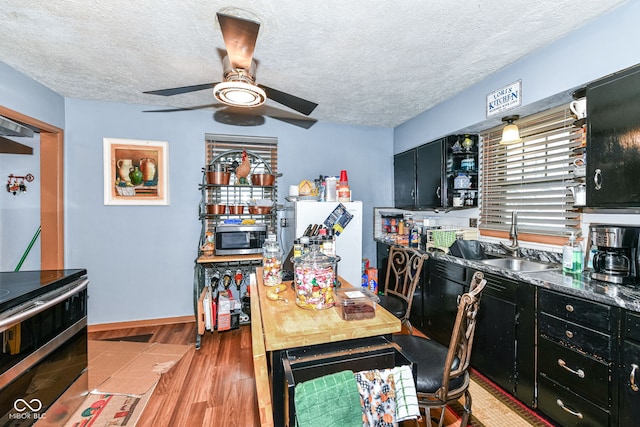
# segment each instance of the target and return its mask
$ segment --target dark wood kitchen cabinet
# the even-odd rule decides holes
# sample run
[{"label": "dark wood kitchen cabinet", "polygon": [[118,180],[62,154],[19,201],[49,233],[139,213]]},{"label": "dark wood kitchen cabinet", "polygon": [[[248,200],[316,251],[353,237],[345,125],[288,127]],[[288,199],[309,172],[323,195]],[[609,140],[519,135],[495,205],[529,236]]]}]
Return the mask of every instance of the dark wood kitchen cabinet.
[{"label": "dark wood kitchen cabinet", "polygon": [[[618,330],[620,310],[614,307],[543,289],[538,292],[538,409],[563,426],[617,426],[617,404],[616,377],[618,354]],[[636,421],[626,425],[638,425]]]},{"label": "dark wood kitchen cabinet", "polygon": [[640,168],[640,114],[640,66],[636,66],[611,75],[590,84],[586,87],[587,107],[587,206],[609,208],[640,206],[640,186],[637,181]]},{"label": "dark wood kitchen cabinet", "polygon": [[480,308],[477,315],[476,334],[474,340],[471,364],[477,370],[530,407],[535,407],[535,287],[528,284],[484,272],[487,283],[482,295]]},{"label": "dark wood kitchen cabinet", "polygon": [[622,331],[622,340],[621,360],[619,374],[619,427],[634,425],[638,425],[640,418],[640,314],[627,312],[624,317],[624,325]]},{"label": "dark wood kitchen cabinet", "polygon": [[406,209],[436,207],[443,206],[442,198],[443,192],[443,177],[442,168],[444,163],[443,150],[444,138],[398,154],[394,155],[394,207]]},{"label": "dark wood kitchen cabinet", "polygon": [[457,298],[468,289],[467,278],[468,274],[466,268],[450,262],[430,258],[427,264],[428,280],[423,280],[422,289],[422,323],[419,329],[428,336],[444,345],[448,346],[457,313]]}]

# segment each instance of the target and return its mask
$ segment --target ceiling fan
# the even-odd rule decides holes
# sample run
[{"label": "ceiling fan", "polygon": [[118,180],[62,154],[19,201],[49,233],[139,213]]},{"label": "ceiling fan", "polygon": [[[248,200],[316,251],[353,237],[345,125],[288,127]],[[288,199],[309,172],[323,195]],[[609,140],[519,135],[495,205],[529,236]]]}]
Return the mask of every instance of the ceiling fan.
[{"label": "ceiling fan", "polygon": [[[223,58],[223,81],[142,92],[151,95],[170,96],[208,89],[212,89],[216,99],[228,107],[226,113],[227,117],[246,115],[239,107],[259,107],[265,102],[267,98],[307,116],[311,114],[318,104],[278,90],[259,84],[255,84],[255,62],[252,58],[260,26],[258,22],[218,12],[217,16],[228,55]],[[289,122],[293,120],[300,123],[291,123],[307,128],[316,120],[301,118],[292,118],[284,112],[270,107],[268,116]],[[163,110],[151,110],[155,112],[163,112],[180,111],[220,106],[220,103],[189,108],[179,108]]]}]

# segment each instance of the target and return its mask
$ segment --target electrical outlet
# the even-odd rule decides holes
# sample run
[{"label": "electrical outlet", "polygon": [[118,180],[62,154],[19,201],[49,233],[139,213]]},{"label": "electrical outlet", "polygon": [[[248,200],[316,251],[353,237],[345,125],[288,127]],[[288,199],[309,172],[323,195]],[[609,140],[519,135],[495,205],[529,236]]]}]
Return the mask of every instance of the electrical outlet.
[{"label": "electrical outlet", "polygon": [[281,218],[280,221],[280,226],[284,228],[287,227],[288,227],[288,223],[287,218]]},{"label": "electrical outlet", "polygon": [[478,219],[476,218],[469,218],[469,226],[474,228],[478,227]]}]

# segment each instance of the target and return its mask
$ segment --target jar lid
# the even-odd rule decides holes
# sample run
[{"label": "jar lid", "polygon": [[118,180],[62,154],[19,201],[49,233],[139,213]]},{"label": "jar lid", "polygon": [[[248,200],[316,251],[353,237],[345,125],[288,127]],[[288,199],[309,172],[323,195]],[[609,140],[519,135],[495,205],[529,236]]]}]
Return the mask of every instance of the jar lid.
[{"label": "jar lid", "polygon": [[310,250],[301,256],[293,258],[293,262],[296,264],[305,265],[312,267],[322,267],[332,265],[336,262],[337,258],[328,256],[323,253],[320,249],[319,245],[314,244],[310,246]]}]

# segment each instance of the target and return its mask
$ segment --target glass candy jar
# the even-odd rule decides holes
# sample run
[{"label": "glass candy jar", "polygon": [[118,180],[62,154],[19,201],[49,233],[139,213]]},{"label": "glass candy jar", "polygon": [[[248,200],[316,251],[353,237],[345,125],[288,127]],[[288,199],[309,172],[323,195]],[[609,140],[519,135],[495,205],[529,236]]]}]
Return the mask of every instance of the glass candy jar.
[{"label": "glass candy jar", "polygon": [[263,249],[263,282],[265,286],[276,286],[282,283],[282,253],[279,245],[274,235],[270,235],[265,242]]},{"label": "glass candy jar", "polygon": [[334,300],[333,287],[335,280],[335,269],[336,259],[325,255],[321,252],[319,246],[313,244],[309,252],[298,258],[292,260],[294,263],[295,279],[296,304],[300,307],[306,309],[317,310],[329,308],[334,306]]}]

